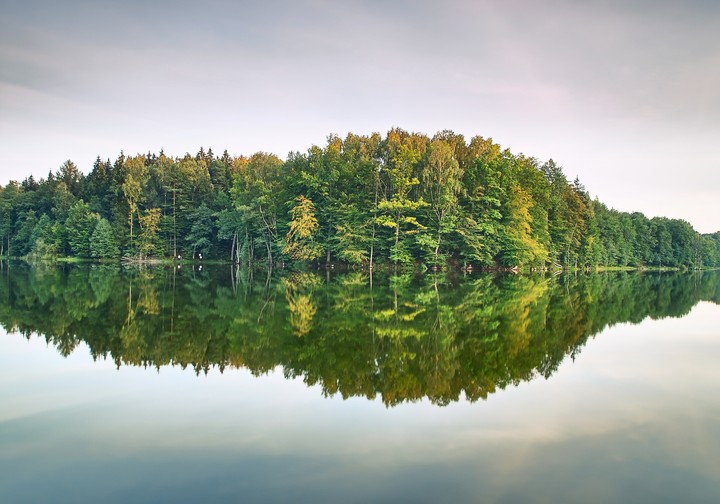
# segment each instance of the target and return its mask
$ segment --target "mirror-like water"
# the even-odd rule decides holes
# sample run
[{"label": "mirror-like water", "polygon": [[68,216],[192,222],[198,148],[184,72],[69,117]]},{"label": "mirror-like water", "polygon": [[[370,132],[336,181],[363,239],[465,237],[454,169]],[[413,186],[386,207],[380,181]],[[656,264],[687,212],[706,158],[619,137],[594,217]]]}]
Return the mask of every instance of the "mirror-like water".
[{"label": "mirror-like water", "polygon": [[0,501],[5,502],[287,502],[678,502],[716,502],[720,497],[720,367],[720,338],[717,329],[720,278],[717,273],[609,274],[552,277],[375,275],[372,280],[361,272],[329,276],[306,272],[251,276],[226,269],[119,271],[107,268],[28,269],[15,264],[0,275]]}]

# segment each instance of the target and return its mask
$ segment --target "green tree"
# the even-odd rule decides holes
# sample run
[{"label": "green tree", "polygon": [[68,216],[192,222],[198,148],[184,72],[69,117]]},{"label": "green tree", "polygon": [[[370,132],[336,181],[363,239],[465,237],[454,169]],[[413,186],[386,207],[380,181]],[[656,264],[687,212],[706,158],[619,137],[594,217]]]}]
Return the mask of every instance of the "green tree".
[{"label": "green tree", "polygon": [[530,210],[534,203],[529,193],[517,184],[513,184],[510,188],[505,219],[505,229],[504,244],[501,259],[506,266],[542,265],[547,258],[547,252],[542,245],[535,240],[532,233],[532,218]]},{"label": "green tree", "polygon": [[158,233],[161,215],[160,208],[150,208],[145,211],[140,213],[138,217],[141,231],[138,236],[137,243],[138,252],[141,259],[143,259],[157,254],[160,247],[158,243]]},{"label": "green tree", "polygon": [[236,209],[232,208],[225,208],[218,212],[217,217],[217,235],[219,240],[230,241],[230,259],[232,262],[239,263],[241,259],[241,255],[242,243],[248,239],[249,233],[248,223],[244,221],[242,213]]},{"label": "green tree", "polygon": [[236,208],[251,225],[250,250],[254,250],[256,242],[265,246],[267,263],[272,266],[274,259],[274,255],[280,244],[278,226],[278,216],[282,201],[281,170],[283,164],[281,160],[272,154],[262,153],[256,153],[249,160],[245,168],[238,174],[233,189],[234,204]]},{"label": "green tree", "polygon": [[291,218],[283,252],[296,260],[313,261],[320,257],[322,253],[322,249],[319,244],[315,242],[315,237],[318,231],[318,222],[315,216],[315,206],[311,200],[301,195],[296,198],[296,203],[290,212]]},{"label": "green tree", "polygon": [[38,219],[34,210],[28,210],[19,215],[15,223],[15,230],[11,237],[11,244],[9,248],[15,256],[20,257],[27,255],[32,249],[34,243],[33,236],[33,232],[38,221]]},{"label": "green tree", "polygon": [[381,153],[382,137],[376,133],[369,136],[348,135],[343,142],[342,150],[343,162],[341,166],[339,185],[340,201],[337,207],[335,221],[336,225],[335,248],[340,259],[351,264],[368,263],[372,269],[375,258],[377,243],[377,227],[378,205],[380,201],[381,181]]},{"label": "green tree", "polygon": [[212,248],[216,225],[214,214],[205,204],[203,204],[188,215],[188,219],[191,225],[189,232],[185,238],[188,249],[193,259],[199,254],[209,258]]},{"label": "green tree", "polygon": [[46,260],[53,260],[60,254],[61,246],[61,238],[60,225],[52,220],[47,214],[43,214],[35,225],[32,231],[30,240],[32,244],[28,257],[31,261]]},{"label": "green tree", "polygon": [[461,181],[463,174],[458,162],[455,158],[453,148],[443,140],[433,140],[429,146],[427,159],[422,172],[424,190],[428,200],[431,211],[431,219],[435,225],[436,231],[433,254],[434,258],[434,264],[439,264],[439,258],[442,236],[455,230],[455,219],[458,209],[458,196],[462,187]]},{"label": "green tree", "polygon": [[468,164],[464,174],[460,213],[457,230],[460,237],[459,254],[466,262],[477,263],[483,266],[492,266],[500,250],[500,238],[504,229],[501,210],[507,191],[503,181],[503,172],[506,154],[502,152],[499,145],[493,143],[491,139],[485,139],[481,137],[473,137],[468,147]]},{"label": "green tree", "polygon": [[68,191],[76,197],[79,197],[82,189],[82,184],[84,179],[83,175],[77,167],[71,160],[66,160],[60,167],[56,176],[58,180],[64,183]]},{"label": "green tree", "polygon": [[19,193],[19,185],[15,182],[10,182],[4,188],[0,187],[0,256],[7,255],[11,255],[11,237],[16,214],[17,213],[16,202],[16,198]]},{"label": "green tree", "polygon": [[422,198],[413,199],[410,191],[421,183],[415,173],[417,166],[422,158],[426,145],[422,138],[410,136],[395,130],[388,133],[387,146],[389,159],[386,168],[389,198],[386,191],[386,198],[378,204],[379,215],[377,220],[380,225],[394,230],[391,238],[390,259],[397,264],[410,264],[413,260],[407,245],[401,240],[401,236],[414,235],[426,227],[417,220],[416,214],[418,210],[428,205]]},{"label": "green tree", "polygon": [[127,159],[124,166],[126,171],[126,176],[121,188],[127,202],[128,211],[129,238],[131,246],[133,242],[133,228],[134,217],[137,212],[140,199],[142,194],[142,190],[147,172],[147,168],[145,164],[145,158],[141,156],[136,156]]},{"label": "green tree", "polygon": [[70,254],[79,257],[91,257],[91,243],[92,235],[100,218],[98,214],[91,212],[89,205],[80,199],[69,210],[65,225],[68,246]]},{"label": "green tree", "polygon": [[119,257],[119,249],[116,242],[111,225],[106,219],[100,218],[97,222],[92,234],[90,244],[90,251],[91,257],[102,259],[113,259]]}]

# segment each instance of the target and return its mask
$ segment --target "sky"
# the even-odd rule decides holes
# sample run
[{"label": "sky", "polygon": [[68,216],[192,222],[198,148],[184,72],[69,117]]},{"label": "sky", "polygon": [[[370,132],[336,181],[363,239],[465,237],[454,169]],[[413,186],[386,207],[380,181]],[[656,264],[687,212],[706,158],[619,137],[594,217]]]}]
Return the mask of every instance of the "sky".
[{"label": "sky", "polygon": [[448,128],[469,138],[479,134],[516,153],[557,162],[571,181],[577,176],[592,196],[619,210],[684,219],[701,232],[720,231],[720,29],[720,2],[713,0],[597,0],[487,0],[383,0],[146,1],[75,0],[0,0],[0,185],[32,175],[43,179],[69,158],[87,174],[97,156],[114,160],[122,150],[127,154],[163,151],[177,157],[202,147],[241,156],[264,150],[285,158],[290,151],[305,151],[312,145],[324,145],[328,135],[386,133],[392,126],[429,135]]}]

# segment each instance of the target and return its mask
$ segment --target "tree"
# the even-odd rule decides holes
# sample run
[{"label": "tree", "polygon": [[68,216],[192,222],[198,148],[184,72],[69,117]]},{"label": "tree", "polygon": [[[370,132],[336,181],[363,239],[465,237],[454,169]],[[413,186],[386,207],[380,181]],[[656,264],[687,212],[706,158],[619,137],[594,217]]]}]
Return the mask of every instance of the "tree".
[{"label": "tree", "polygon": [[320,257],[322,253],[322,247],[314,241],[318,230],[318,221],[315,215],[315,206],[311,200],[301,195],[296,198],[296,204],[290,211],[291,218],[290,223],[289,230],[286,236],[286,244],[283,251],[292,258],[296,260],[313,261]]},{"label": "tree", "polygon": [[411,190],[420,183],[415,173],[416,166],[420,161],[426,145],[418,139],[407,136],[403,137],[403,133],[391,131],[388,135],[389,162],[386,171],[391,196],[380,202],[378,208],[381,214],[377,219],[380,225],[394,230],[390,252],[390,259],[397,264],[408,264],[412,263],[412,257],[405,243],[401,241],[401,235],[412,235],[425,228],[413,214],[428,204],[422,198],[416,199],[411,198]]},{"label": "tree", "polygon": [[463,176],[463,190],[460,195],[460,209],[457,230],[460,238],[459,247],[459,255],[467,262],[488,266],[493,265],[500,250],[500,238],[504,229],[501,210],[506,197],[507,188],[503,182],[503,172],[506,159],[499,146],[490,140],[477,136],[472,138],[468,148],[468,164]]},{"label": "tree", "polygon": [[533,202],[529,193],[517,184],[513,184],[510,188],[507,210],[503,251],[500,258],[506,266],[541,265],[547,258],[547,251],[535,239],[532,234],[532,217],[530,212]]},{"label": "tree", "polygon": [[129,235],[131,246],[133,242],[133,227],[134,215],[137,213],[139,201],[142,194],[142,190],[147,170],[144,157],[136,156],[127,159],[125,163],[126,177],[121,187],[129,208],[128,213]]},{"label": "tree", "polygon": [[65,224],[65,228],[68,246],[70,254],[79,257],[91,257],[91,241],[92,235],[100,218],[98,214],[91,212],[89,205],[80,199],[70,209]]},{"label": "tree", "polygon": [[438,264],[442,235],[454,231],[456,214],[458,210],[458,196],[462,187],[461,181],[463,174],[458,162],[455,158],[453,148],[443,140],[433,140],[430,145],[426,162],[423,171],[423,185],[431,210],[431,220],[435,223],[436,231],[436,237],[434,245],[434,264]]},{"label": "tree", "polygon": [[230,241],[230,260],[236,263],[240,262],[242,246],[240,240],[247,237],[248,233],[247,223],[243,219],[243,214],[236,209],[232,208],[226,208],[217,213],[217,235],[219,240]]},{"label": "tree", "polygon": [[0,256],[11,254],[11,238],[15,216],[17,211],[16,204],[16,198],[19,193],[19,185],[15,182],[10,182],[4,188],[0,187]]},{"label": "tree", "polygon": [[138,215],[139,222],[141,230],[137,240],[138,253],[141,259],[147,258],[156,254],[160,248],[158,241],[158,232],[161,215],[160,208],[151,208]]},{"label": "tree", "polygon": [[185,239],[189,251],[194,259],[198,253],[209,257],[213,242],[214,235],[216,224],[213,212],[204,204],[189,214],[188,219],[190,223],[190,230]]},{"label": "tree", "polygon": [[60,225],[52,220],[47,214],[43,214],[35,225],[32,231],[30,240],[31,244],[28,256],[29,260],[50,260],[54,259],[59,255],[61,246]]},{"label": "tree", "polygon": [[119,250],[110,223],[104,218],[100,218],[97,222],[91,237],[90,248],[91,257],[101,259],[111,259],[119,257]]},{"label": "tree", "polygon": [[19,215],[15,223],[15,229],[12,235],[9,250],[12,250],[15,256],[20,257],[27,255],[32,249],[34,243],[33,238],[33,232],[38,221],[35,210],[28,210]]},{"label": "tree", "polygon": [[382,137],[376,133],[369,136],[360,136],[349,133],[345,139],[342,147],[343,163],[341,167],[339,184],[340,202],[337,208],[335,242],[335,249],[339,258],[352,264],[360,264],[367,261],[371,269],[374,265],[377,243],[377,228],[378,206],[380,200],[382,159],[381,154]]},{"label": "tree", "polygon": [[268,264],[272,266],[274,258],[274,251],[279,247],[278,230],[278,215],[282,200],[281,189],[281,173],[282,161],[274,155],[265,153],[256,153],[250,159],[245,168],[237,177],[233,188],[234,203],[236,208],[250,224],[251,231],[250,242],[250,247],[253,251],[255,241],[265,245]]},{"label": "tree", "polygon": [[71,160],[66,160],[60,167],[56,176],[57,180],[64,182],[65,185],[68,191],[76,197],[80,197],[81,187],[84,177],[77,167]]}]

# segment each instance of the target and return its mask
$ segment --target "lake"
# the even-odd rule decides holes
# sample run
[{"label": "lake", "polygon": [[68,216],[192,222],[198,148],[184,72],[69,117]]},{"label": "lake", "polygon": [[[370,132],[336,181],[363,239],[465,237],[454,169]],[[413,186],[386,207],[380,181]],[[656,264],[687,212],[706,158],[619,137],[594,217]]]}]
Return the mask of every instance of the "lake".
[{"label": "lake", "polygon": [[716,272],[610,273],[546,276],[463,274],[433,275],[295,271],[266,272],[184,265],[180,268],[123,269],[97,266],[34,267],[3,263],[0,278],[0,503],[149,502],[548,502],[720,502],[720,275]]}]

